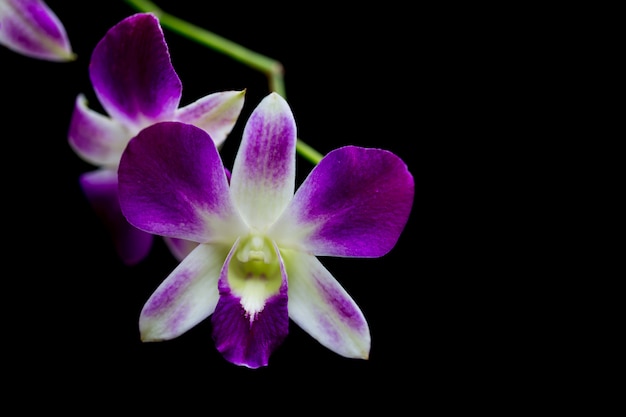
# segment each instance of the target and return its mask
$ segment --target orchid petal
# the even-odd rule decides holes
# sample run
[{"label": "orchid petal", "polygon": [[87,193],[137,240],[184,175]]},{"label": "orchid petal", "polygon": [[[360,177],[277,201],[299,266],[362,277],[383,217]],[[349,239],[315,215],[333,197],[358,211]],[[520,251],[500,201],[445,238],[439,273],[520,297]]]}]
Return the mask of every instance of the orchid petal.
[{"label": "orchid petal", "polygon": [[82,174],[79,179],[81,186],[86,197],[97,216],[101,219],[110,235],[118,255],[126,265],[135,265],[148,254],[152,246],[154,236],[131,226],[122,214],[118,200],[117,173],[112,170],[102,169]]},{"label": "orchid petal", "polygon": [[76,60],[76,56],[73,51],[64,26],[56,14],[41,0],[2,0],[0,4],[0,43],[13,51],[32,58],[59,62]]},{"label": "orchid petal", "polygon": [[262,231],[280,215],[293,196],[295,184],[295,161],[296,127],[294,118],[286,101],[279,94],[271,93],[263,99],[250,116],[244,128],[242,141],[234,163],[231,178],[231,189],[234,201],[248,225]]},{"label": "orchid petal", "polygon": [[138,13],[123,20],[111,28],[94,49],[89,67],[92,84],[102,106],[112,118],[127,126],[132,127],[136,130],[158,121],[172,118],[179,104],[182,92],[182,84],[171,63],[168,47],[158,20],[152,13]]},{"label": "orchid petal", "polygon": [[116,168],[125,147],[132,135],[126,128],[116,121],[88,108],[86,97],[80,93],[75,102],[75,107],[71,119],[68,136],[70,145],[74,151],[86,161],[94,165]]},{"label": "orchid petal", "polygon": [[408,220],[414,198],[414,181],[404,162],[394,154],[385,150],[347,146],[330,151],[314,168],[297,191],[291,204],[270,234],[280,243],[281,248],[289,247],[322,256],[377,257],[384,255],[393,248]]},{"label": "orchid petal", "polygon": [[211,137],[218,147],[223,143],[228,135],[232,130],[238,118],[243,107],[244,102],[245,90],[239,91],[227,91],[210,94],[186,106],[180,108],[176,111],[175,120],[197,126],[205,130]]},{"label": "orchid petal", "polygon": [[361,310],[344,289],[316,257],[301,252],[283,251],[283,255],[288,268],[289,282],[289,316],[300,327],[324,346],[336,353],[345,357],[367,359],[369,355],[371,339],[368,325]]},{"label": "orchid petal", "polygon": [[226,174],[216,147],[208,134],[198,127],[178,122],[161,122],[145,128],[130,141],[121,159],[118,171],[119,180],[120,202],[124,214],[131,224],[150,233],[202,243],[219,241],[232,243],[244,229],[230,198]]},{"label": "orchid petal", "polygon": [[[236,265],[238,261],[232,257],[238,248],[236,243],[227,258],[221,273],[219,284],[220,297],[211,320],[213,327],[213,337],[217,348],[224,358],[234,364],[255,368],[267,365],[271,354],[283,341],[288,334],[289,320],[287,292],[288,294],[287,276],[281,259],[280,266],[275,275],[256,280],[249,276],[242,276]],[[242,287],[235,289],[232,284],[238,280]],[[275,256],[280,259],[278,248],[274,247]]]},{"label": "orchid petal", "polygon": [[195,248],[158,287],[148,300],[141,311],[139,323],[141,340],[147,342],[167,340],[177,337],[196,325],[213,313],[219,297],[217,284],[222,266],[230,248],[222,245],[203,244]]},{"label": "orchid petal", "polygon": [[198,242],[193,242],[188,240],[172,238],[167,237],[163,237],[165,243],[168,248],[173,255],[178,261],[182,261],[193,249],[198,246]]}]

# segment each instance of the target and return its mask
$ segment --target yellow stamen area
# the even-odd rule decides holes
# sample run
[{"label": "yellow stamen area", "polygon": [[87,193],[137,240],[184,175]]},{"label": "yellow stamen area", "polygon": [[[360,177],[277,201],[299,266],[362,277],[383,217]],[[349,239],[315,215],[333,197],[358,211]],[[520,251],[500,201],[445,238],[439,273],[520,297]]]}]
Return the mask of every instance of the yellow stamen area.
[{"label": "yellow stamen area", "polygon": [[241,303],[252,321],[257,313],[263,310],[267,298],[278,292],[281,282],[281,276],[278,258],[271,241],[264,236],[252,234],[242,240],[229,266],[228,280],[232,291],[241,298]]}]

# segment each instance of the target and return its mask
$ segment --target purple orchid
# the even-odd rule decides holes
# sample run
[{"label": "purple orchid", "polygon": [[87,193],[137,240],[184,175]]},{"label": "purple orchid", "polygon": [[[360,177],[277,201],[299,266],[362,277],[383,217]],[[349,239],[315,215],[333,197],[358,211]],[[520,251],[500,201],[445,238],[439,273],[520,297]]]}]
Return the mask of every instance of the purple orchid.
[{"label": "purple orchid", "polygon": [[[81,175],[80,184],[87,198],[110,232],[117,252],[123,262],[129,265],[136,264],[145,258],[152,246],[154,236],[137,229],[127,222],[120,210],[117,191],[117,168],[123,151],[130,139],[142,129],[152,124],[163,121],[178,121],[192,124],[206,131],[216,146],[221,145],[234,126],[243,106],[245,91],[227,91],[210,94],[184,107],[179,107],[182,93],[182,84],[171,63],[169,52],[162,29],[157,18],[152,13],[138,13],[126,18],[110,29],[94,49],[89,66],[89,74],[96,96],[109,117],[88,108],[85,96],[80,93],[77,98],[69,129],[69,145],[83,159],[99,168]],[[183,259],[196,243],[166,238],[165,242],[178,260]]]},{"label": "purple orchid", "polygon": [[130,143],[122,156],[119,168],[119,192],[121,209],[131,224],[149,233],[197,242],[197,246],[158,287],[143,307],[139,320],[140,338],[146,342],[174,339],[211,315],[215,345],[228,362],[252,368],[266,366],[272,353],[288,335],[289,318],[327,348],[345,357],[367,359],[370,351],[370,331],[362,311],[316,256],[353,257],[381,257],[394,247],[407,222],[413,204],[414,181],[404,162],[394,154],[386,150],[347,146],[332,150],[317,164],[294,194],[296,177],[296,127],[294,117],[286,101],[276,93],[270,93],[253,111],[244,128],[242,141],[228,183],[218,151],[203,131],[191,125],[175,122],[158,123],[141,131]]},{"label": "purple orchid", "polygon": [[22,55],[38,59],[52,61],[71,61],[77,58],[74,54],[64,26],[56,14],[42,0],[0,0],[0,44]]}]

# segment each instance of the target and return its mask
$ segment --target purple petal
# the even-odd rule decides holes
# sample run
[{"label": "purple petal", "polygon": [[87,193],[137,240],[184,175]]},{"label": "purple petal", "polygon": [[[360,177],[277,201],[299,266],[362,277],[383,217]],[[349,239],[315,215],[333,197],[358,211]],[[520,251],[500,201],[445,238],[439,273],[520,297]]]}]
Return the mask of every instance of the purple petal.
[{"label": "purple petal", "polygon": [[2,0],[0,4],[0,44],[16,52],[32,58],[53,61],[70,61],[76,58],[73,52],[65,29],[58,17],[42,0]]},{"label": "purple petal", "polygon": [[131,224],[150,233],[202,243],[216,240],[234,242],[237,236],[245,230],[231,202],[227,179],[223,165],[215,145],[207,133],[198,127],[178,122],[161,122],[146,128],[131,140],[122,156],[118,172],[120,199],[123,212]]},{"label": "purple petal", "polygon": [[299,252],[293,252],[285,260],[289,276],[289,316],[295,323],[323,345],[336,353],[346,357],[368,359],[371,339],[368,325],[361,310],[345,290],[315,256]]},{"label": "purple petal", "polygon": [[113,241],[117,254],[125,264],[130,265],[136,264],[145,258],[150,251],[153,241],[153,235],[144,232],[130,225],[121,212],[118,200],[117,185],[117,175],[115,171],[103,169],[82,174],[79,180],[85,195],[98,217],[102,220]]},{"label": "purple petal", "polygon": [[162,282],[143,307],[140,317],[139,324],[141,338],[144,342],[168,340],[177,337],[196,325],[213,313],[219,296],[217,284],[222,266],[230,248],[222,245],[208,245],[199,246],[187,256],[169,276]]},{"label": "purple petal", "polygon": [[[287,277],[281,259],[280,264],[281,283],[278,292],[265,299],[261,311],[251,312],[244,307],[241,297],[230,288],[228,274],[234,273],[230,267],[232,257],[238,245],[235,245],[228,257],[221,273],[218,287],[221,294],[211,320],[213,327],[213,336],[218,350],[229,362],[251,368],[256,368],[267,365],[271,354],[277,347],[281,345],[288,333],[289,322]],[[280,256],[276,248],[276,255]]]},{"label": "purple petal", "polygon": [[218,147],[223,143],[232,130],[239,116],[244,104],[245,90],[239,91],[227,91],[210,94],[188,105],[177,110],[175,120],[186,123],[192,124],[205,130],[211,137]]},{"label": "purple petal", "polygon": [[198,246],[198,243],[186,240],[173,238],[163,237],[164,241],[169,250],[178,261],[182,261],[189,253]]},{"label": "purple petal", "polygon": [[181,98],[182,88],[181,82],[171,63],[168,48],[158,20],[152,13],[139,13],[126,18],[111,28],[96,46],[92,55],[89,68],[91,80],[95,91],[103,107],[110,116],[124,124],[137,130],[154,122],[172,118]]},{"label": "purple petal", "polygon": [[292,198],[295,186],[295,161],[296,127],[294,118],[286,101],[278,94],[272,93],[265,97],[252,113],[244,128],[242,141],[234,163],[231,179],[231,188],[234,201],[246,221],[250,226],[263,230],[279,216]]},{"label": "purple petal", "polygon": [[97,166],[117,167],[122,153],[132,135],[126,128],[117,122],[88,108],[85,96],[80,93],[75,102],[75,107],[71,119],[68,136],[70,146],[81,158],[90,163]]},{"label": "purple petal", "polygon": [[396,243],[407,222],[412,207],[414,194],[414,181],[404,162],[394,154],[384,150],[347,146],[332,151],[324,157],[308,176],[296,193],[292,203],[271,233],[281,246],[292,246],[319,256],[377,257],[386,254]]}]

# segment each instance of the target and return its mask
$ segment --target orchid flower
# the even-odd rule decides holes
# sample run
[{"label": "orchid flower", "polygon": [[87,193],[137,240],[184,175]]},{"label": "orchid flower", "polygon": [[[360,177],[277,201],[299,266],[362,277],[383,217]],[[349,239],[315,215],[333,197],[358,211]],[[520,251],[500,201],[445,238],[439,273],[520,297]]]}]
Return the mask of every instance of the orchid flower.
[{"label": "orchid flower", "polygon": [[[118,254],[124,263],[131,265],[143,260],[151,248],[154,236],[139,230],[129,224],[121,213],[117,193],[117,168],[123,151],[129,140],[145,127],[160,121],[178,121],[196,125],[211,135],[206,138],[218,146],[222,144],[234,126],[243,106],[245,90],[219,92],[207,95],[184,107],[179,107],[182,91],[181,82],[171,63],[169,52],[162,29],[156,16],[150,13],[138,13],[126,18],[111,28],[99,42],[93,51],[89,67],[89,74],[95,93],[107,116],[89,108],[84,94],[78,94],[69,128],[69,144],[80,157],[99,168],[81,175],[79,180],[84,193],[96,212],[108,226]],[[182,259],[196,244],[192,242],[166,238],[165,242],[177,259]]]},{"label": "orchid flower", "polygon": [[206,133],[194,126],[177,122],[158,123],[143,130],[129,142],[119,165],[119,194],[122,211],[131,224],[149,233],[197,242],[196,246],[158,287],[143,306],[139,320],[140,337],[145,343],[176,338],[210,316],[216,349],[231,363],[252,368],[266,366],[272,353],[288,335],[289,318],[324,346],[344,357],[368,359],[370,349],[370,332],[364,314],[347,292],[319,260],[318,256],[353,257],[381,257],[394,247],[409,217],[414,197],[414,181],[404,162],[396,155],[386,150],[347,146],[330,151],[312,170],[295,193],[296,129],[294,116],[283,97],[274,92],[266,96],[252,112],[244,128],[242,140],[228,181],[217,149]]},{"label": "orchid flower", "polygon": [[17,53],[33,58],[51,61],[71,61],[76,58],[72,48],[64,26],[56,14],[42,0],[0,0],[0,44]]}]

